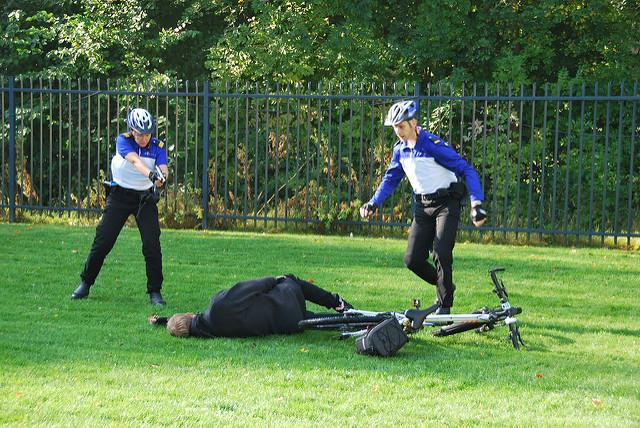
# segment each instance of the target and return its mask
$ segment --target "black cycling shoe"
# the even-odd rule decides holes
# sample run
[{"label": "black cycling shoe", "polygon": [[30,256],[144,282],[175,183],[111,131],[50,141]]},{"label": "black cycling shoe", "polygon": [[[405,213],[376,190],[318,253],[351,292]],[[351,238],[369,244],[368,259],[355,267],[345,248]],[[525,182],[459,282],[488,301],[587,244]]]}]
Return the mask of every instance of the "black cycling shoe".
[{"label": "black cycling shoe", "polygon": [[166,303],[162,297],[160,291],[156,291],[152,292],[149,292],[150,303],[153,305],[165,305]]},{"label": "black cycling shoe", "polygon": [[334,310],[339,313],[343,313],[343,312],[353,308],[353,306],[342,298],[339,294],[335,294],[336,300],[336,306],[334,306]]},{"label": "black cycling shoe", "polygon": [[71,297],[73,300],[85,298],[89,295],[90,287],[91,286],[87,284],[83,281],[82,280],[80,284],[72,294]]},{"label": "black cycling shoe", "polygon": [[447,307],[440,307],[436,310],[435,315],[449,315],[451,312],[451,308]]}]

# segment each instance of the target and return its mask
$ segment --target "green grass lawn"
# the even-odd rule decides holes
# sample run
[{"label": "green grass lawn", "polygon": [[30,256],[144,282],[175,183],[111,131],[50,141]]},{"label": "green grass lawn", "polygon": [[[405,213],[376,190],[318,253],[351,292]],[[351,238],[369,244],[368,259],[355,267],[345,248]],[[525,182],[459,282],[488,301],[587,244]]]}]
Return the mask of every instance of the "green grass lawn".
[{"label": "green grass lawn", "polygon": [[415,296],[429,303],[435,296],[434,288],[423,284],[403,266],[404,240],[385,239],[163,230],[162,238],[165,280],[163,293],[169,305],[157,311],[149,304],[138,230],[125,228],[86,301],[69,300],[94,235],[95,228],[0,223],[0,424],[24,426],[182,425],[233,426],[425,426],[431,422],[448,426],[640,426],[640,253],[588,248],[551,248],[458,243],[455,251],[456,313],[496,304],[487,270],[504,265],[503,279],[513,304],[523,307],[521,330],[528,350],[516,352],[506,337],[505,327],[481,336],[471,332],[439,339],[422,330],[395,357],[386,359],[356,355],[353,340],[335,341],[335,333],[310,331],[297,335],[242,339],[176,339],[145,321],[152,312],[163,315],[204,309],[213,293],[242,279],[291,272],[342,295],[357,307],[375,310],[404,309]]}]

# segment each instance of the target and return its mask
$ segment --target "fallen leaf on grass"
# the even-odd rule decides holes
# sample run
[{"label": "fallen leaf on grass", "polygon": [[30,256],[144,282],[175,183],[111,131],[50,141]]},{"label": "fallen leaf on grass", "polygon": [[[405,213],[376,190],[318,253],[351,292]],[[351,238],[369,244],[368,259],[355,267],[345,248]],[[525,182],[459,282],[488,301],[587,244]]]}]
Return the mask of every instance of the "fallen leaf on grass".
[{"label": "fallen leaf on grass", "polygon": [[597,398],[592,398],[592,402],[593,406],[598,407],[602,405],[602,400]]},{"label": "fallen leaf on grass", "polygon": [[21,392],[16,392],[15,394],[17,398],[19,398],[23,396],[23,393]]},{"label": "fallen leaf on grass", "polygon": [[544,377],[544,375],[540,373],[536,373],[535,377],[539,379],[545,378]]}]

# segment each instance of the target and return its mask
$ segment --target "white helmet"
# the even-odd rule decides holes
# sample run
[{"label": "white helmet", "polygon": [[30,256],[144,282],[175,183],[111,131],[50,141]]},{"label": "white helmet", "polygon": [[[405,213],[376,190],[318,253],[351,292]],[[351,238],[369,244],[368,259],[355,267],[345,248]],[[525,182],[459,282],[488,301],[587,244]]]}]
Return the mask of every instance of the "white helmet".
[{"label": "white helmet", "polygon": [[145,134],[151,134],[155,127],[153,117],[147,110],[140,108],[135,108],[130,111],[127,117],[127,124],[130,129],[133,129],[140,133]]},{"label": "white helmet", "polygon": [[406,100],[395,103],[391,106],[389,110],[385,119],[384,125],[389,126],[396,125],[404,121],[409,120],[415,117],[417,113],[417,103],[413,100]]}]

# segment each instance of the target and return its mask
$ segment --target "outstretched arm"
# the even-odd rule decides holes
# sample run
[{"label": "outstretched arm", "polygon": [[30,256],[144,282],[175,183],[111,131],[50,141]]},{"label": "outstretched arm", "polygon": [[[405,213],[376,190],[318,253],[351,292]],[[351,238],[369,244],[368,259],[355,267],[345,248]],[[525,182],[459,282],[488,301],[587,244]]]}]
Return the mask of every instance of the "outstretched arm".
[{"label": "outstretched arm", "polygon": [[393,191],[404,177],[405,173],[400,162],[400,155],[399,146],[395,146],[392,155],[390,163],[374,195],[369,202],[377,206],[381,206],[384,201]]},{"label": "outstretched arm", "polygon": [[157,315],[151,315],[148,320],[151,325],[163,326],[167,324],[168,322],[168,317],[161,317]]},{"label": "outstretched arm", "polygon": [[405,175],[404,171],[400,162],[399,146],[395,145],[393,151],[391,161],[384,176],[383,176],[377,189],[372,198],[360,208],[360,214],[362,218],[367,218],[373,215],[385,199],[390,195],[400,182]]},{"label": "outstretched arm", "polygon": [[[133,152],[128,152],[124,158],[134,166],[138,172],[139,172],[143,175],[148,177],[157,187],[161,187],[163,185],[164,181],[159,178],[155,172],[148,168],[144,163],[137,153]],[[163,171],[162,165],[160,168],[163,172],[163,175],[166,177],[165,173],[166,165]]]}]

